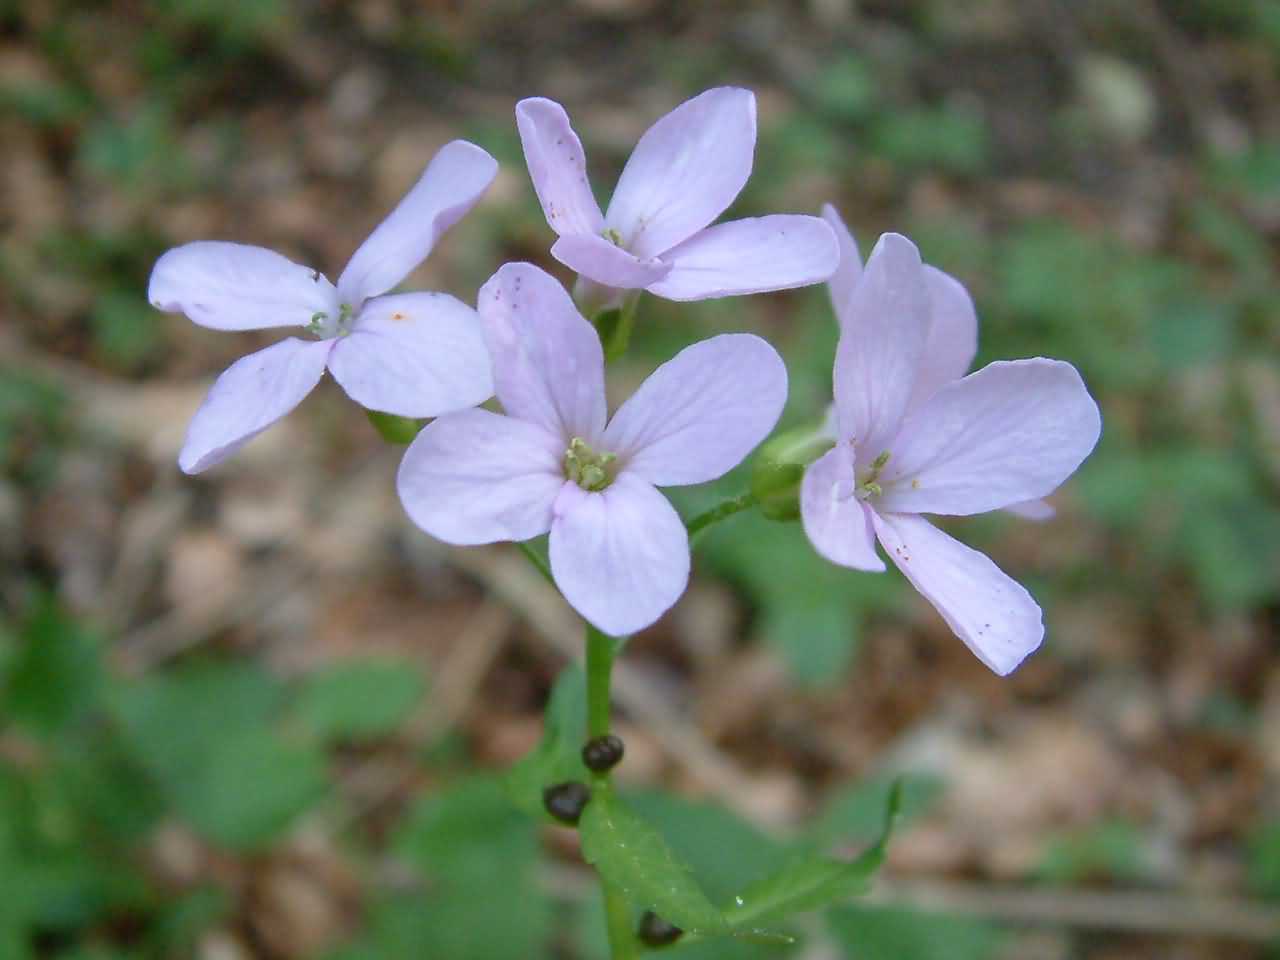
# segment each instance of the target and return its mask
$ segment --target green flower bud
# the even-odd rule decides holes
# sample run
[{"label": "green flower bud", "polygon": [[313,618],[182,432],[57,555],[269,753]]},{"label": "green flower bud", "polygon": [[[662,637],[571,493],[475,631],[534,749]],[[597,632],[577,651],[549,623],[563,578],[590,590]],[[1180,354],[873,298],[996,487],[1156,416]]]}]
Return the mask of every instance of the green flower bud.
[{"label": "green flower bud", "polygon": [[766,442],[756,454],[752,468],[750,486],[762,512],[769,519],[782,522],[797,520],[800,515],[800,486],[806,467],[833,447],[835,442],[821,430],[807,426],[787,431]]}]

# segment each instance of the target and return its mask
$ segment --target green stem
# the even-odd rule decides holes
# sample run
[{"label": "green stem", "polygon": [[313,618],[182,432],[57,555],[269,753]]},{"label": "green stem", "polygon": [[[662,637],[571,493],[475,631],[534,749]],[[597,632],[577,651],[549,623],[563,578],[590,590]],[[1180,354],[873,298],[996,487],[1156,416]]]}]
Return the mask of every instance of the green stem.
[{"label": "green stem", "polygon": [[587,734],[591,739],[610,733],[610,697],[611,675],[616,643],[613,638],[588,625],[586,633],[587,714]]},{"label": "green stem", "polygon": [[606,349],[606,362],[611,363],[623,356],[628,348],[631,334],[634,327],[635,318],[641,293],[637,291],[627,295],[620,309],[620,316]]},{"label": "green stem", "polygon": [[612,960],[633,960],[640,955],[639,944],[634,932],[632,911],[628,902],[615,887],[601,880],[606,917],[607,930]]},{"label": "green stem", "polygon": [[723,502],[712,508],[690,519],[686,525],[690,541],[695,542],[697,538],[705,529],[726,518],[756,505],[757,499],[753,493],[748,492]]},{"label": "green stem", "polygon": [[[618,647],[618,640],[587,624],[586,633],[587,733],[589,739],[607,735],[610,731],[611,697],[610,693],[612,667]],[[635,935],[633,911],[625,896],[601,876],[599,877],[605,908],[607,932],[612,960],[635,960],[639,955],[639,943]],[[612,790],[611,776],[608,771],[592,774],[592,791],[598,797]]]}]

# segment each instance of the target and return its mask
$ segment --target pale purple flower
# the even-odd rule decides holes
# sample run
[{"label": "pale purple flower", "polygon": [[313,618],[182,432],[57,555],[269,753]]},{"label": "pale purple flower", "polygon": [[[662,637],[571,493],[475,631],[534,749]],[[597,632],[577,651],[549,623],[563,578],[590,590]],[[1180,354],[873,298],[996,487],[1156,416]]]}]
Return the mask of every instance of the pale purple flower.
[{"label": "pale purple flower", "polygon": [[506,264],[480,290],[478,307],[493,362],[495,389],[506,414],[474,409],[443,416],[423,429],[408,449],[398,475],[398,492],[411,519],[431,536],[456,545],[527,540],[550,531],[550,564],[557,586],[576,611],[606,634],[626,635],[650,625],[680,598],[690,573],[690,550],[684,523],[657,487],[703,483],[718,478],[739,463],[773,428],[786,401],[787,377],[783,361],[766,342],[752,335],[722,335],[694,344],[657,369],[611,417],[607,416],[603,354],[599,337],[555,279],[530,264]]},{"label": "pale purple flower", "polygon": [[524,99],[516,107],[517,123],[531,178],[550,226],[559,236],[551,251],[558,260],[613,293],[640,288],[667,299],[684,301],[792,288],[820,282],[829,277],[839,262],[835,237],[818,217],[779,214],[712,225],[741,191],[751,172],[756,134],[756,105],[753,93],[743,88],[713,88],[687,101],[656,122],[639,140],[621,175],[606,214],[602,215],[588,181],[583,148],[562,105],[544,98]]},{"label": "pale purple flower", "polygon": [[291,337],[237,361],[219,376],[191,423],[178,461],[182,470],[193,475],[220,462],[293,409],[317,385],[326,367],[353,400],[371,410],[411,417],[429,417],[479,404],[493,394],[488,356],[474,309],[443,293],[386,294],[427,257],[439,237],[471,209],[495,176],[498,165],[488,153],[473,144],[456,140],[441,148],[411,191],[355,252],[334,286],[324,275],[265,248],[227,242],[194,242],[169,250],[157,261],[150,279],[148,299],[158,309],[184,313],[196,324],[225,331],[299,326],[319,339],[307,340]]},{"label": "pale purple flower", "polygon": [[[959,379],[967,373],[977,352],[978,322],[973,302],[966,289],[956,278],[926,263],[923,268],[928,297],[928,332],[913,390],[907,405],[907,414],[919,406],[943,385]],[[841,263],[828,282],[828,290],[837,322],[843,330],[849,315],[851,298],[863,272],[863,264],[856,239],[832,205],[825,204],[821,216],[831,226],[839,241]],[[1026,519],[1040,521],[1052,518],[1055,512],[1052,505],[1041,499],[1006,506],[1002,509]],[[827,415],[824,429],[835,439],[834,404]]]},{"label": "pale purple flower", "polygon": [[885,570],[874,546],[877,540],[910,582],[933,604],[951,628],[988,667],[1006,675],[1039,645],[1044,634],[1040,609],[1027,592],[986,557],[938,530],[920,514],[973,515],[1040,498],[1071,475],[1096,444],[1101,426],[1099,411],[1075,369],[1070,364],[1041,358],[993,363],[958,380],[949,374],[930,384],[938,360],[929,356],[934,287],[914,245],[901,235],[884,234],[842,306],[842,327],[834,369],[836,446],[806,469],[800,492],[804,529],[819,554],[836,563],[861,570]]}]

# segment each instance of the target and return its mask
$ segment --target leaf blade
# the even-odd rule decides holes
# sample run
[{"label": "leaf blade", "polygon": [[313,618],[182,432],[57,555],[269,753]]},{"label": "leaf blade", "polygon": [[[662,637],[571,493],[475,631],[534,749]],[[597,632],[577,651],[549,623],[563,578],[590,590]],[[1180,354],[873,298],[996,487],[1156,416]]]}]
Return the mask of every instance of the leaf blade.
[{"label": "leaf blade", "polygon": [[679,861],[656,830],[637,816],[607,788],[599,788],[585,809],[579,827],[584,858],[595,867],[607,881],[615,886],[636,906],[653,910],[666,920],[686,931],[715,935],[729,932],[723,915],[710,901],[697,883],[688,867]]}]

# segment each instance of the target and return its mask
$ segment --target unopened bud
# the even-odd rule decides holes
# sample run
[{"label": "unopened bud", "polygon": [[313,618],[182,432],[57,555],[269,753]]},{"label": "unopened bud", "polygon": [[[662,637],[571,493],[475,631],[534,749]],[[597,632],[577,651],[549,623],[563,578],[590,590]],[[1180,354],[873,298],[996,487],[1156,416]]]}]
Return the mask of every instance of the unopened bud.
[{"label": "unopened bud", "polygon": [[800,487],[806,467],[829,450],[835,442],[822,430],[807,426],[784,432],[764,444],[757,453],[753,463],[751,477],[751,491],[759,505],[761,512],[769,519],[782,522],[797,520],[800,515]]}]

